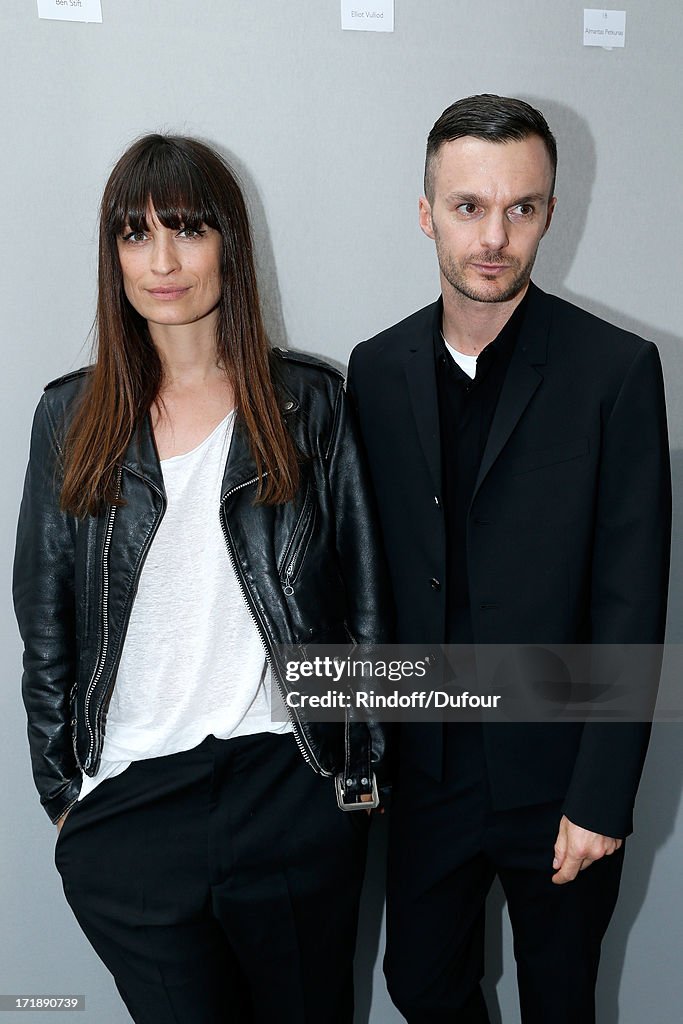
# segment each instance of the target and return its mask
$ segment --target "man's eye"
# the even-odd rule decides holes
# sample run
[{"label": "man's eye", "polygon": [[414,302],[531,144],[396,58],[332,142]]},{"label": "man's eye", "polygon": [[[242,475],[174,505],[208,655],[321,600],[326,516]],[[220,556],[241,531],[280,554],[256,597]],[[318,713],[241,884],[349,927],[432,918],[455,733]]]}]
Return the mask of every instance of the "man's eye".
[{"label": "man's eye", "polygon": [[478,208],[475,203],[464,203],[457,206],[457,211],[465,215],[470,216],[476,213]]},{"label": "man's eye", "polygon": [[511,212],[515,215],[525,217],[531,216],[534,212],[534,206],[531,204],[519,204],[512,208]]}]

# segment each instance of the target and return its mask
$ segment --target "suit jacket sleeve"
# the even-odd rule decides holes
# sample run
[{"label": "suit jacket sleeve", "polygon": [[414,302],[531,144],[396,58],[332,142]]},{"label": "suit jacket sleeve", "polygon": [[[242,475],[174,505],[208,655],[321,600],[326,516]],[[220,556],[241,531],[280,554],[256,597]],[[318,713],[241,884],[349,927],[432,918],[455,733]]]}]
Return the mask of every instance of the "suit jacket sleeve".
[{"label": "suit jacket sleeve", "polygon": [[[596,509],[591,588],[591,638],[593,644],[662,644],[664,639],[671,525],[671,486],[663,382],[657,347],[646,341],[639,350],[626,375],[604,429],[600,475]],[[618,838],[632,832],[632,811],[650,734],[648,723],[586,723],[563,811],[572,822],[596,832]]]}]

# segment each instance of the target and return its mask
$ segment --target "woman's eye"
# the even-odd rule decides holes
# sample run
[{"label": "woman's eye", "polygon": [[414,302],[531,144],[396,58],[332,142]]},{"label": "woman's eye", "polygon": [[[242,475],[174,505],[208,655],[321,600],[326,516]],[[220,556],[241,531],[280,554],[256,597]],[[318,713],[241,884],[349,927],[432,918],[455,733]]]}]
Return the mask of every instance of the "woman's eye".
[{"label": "woman's eye", "polygon": [[178,232],[179,236],[189,238],[199,238],[204,236],[205,232],[205,228],[184,227]]},{"label": "woman's eye", "polygon": [[137,231],[124,231],[122,237],[124,242],[128,242],[135,243],[144,241],[147,237],[145,232],[141,230]]}]

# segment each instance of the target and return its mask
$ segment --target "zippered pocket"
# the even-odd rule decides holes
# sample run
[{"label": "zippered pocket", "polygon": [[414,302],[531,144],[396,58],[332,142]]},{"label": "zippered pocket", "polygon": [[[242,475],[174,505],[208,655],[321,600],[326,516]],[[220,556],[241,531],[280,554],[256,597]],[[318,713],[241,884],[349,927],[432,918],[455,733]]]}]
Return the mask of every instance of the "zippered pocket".
[{"label": "zippered pocket", "polygon": [[278,569],[284,593],[290,597],[294,592],[294,584],[298,578],[309,543],[313,533],[317,516],[317,506],[312,497],[310,483],[307,488],[302,509]]},{"label": "zippered pocket", "polygon": [[77,697],[77,682],[73,682],[70,691],[68,704],[69,708],[70,730],[72,747],[76,763],[81,771],[82,769],[78,752],[77,739],[77,728],[78,724],[76,703]]}]

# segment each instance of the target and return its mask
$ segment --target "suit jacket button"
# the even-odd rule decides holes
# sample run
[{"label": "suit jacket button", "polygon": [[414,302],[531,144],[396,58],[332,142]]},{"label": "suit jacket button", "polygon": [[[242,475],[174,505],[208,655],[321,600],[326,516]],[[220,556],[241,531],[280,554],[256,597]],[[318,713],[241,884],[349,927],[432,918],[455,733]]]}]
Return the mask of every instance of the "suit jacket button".
[{"label": "suit jacket button", "polygon": [[433,590],[438,591],[441,589],[441,584],[439,580],[433,577],[430,581],[430,586],[431,586]]}]

